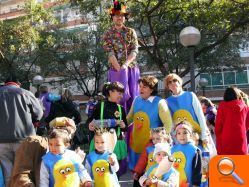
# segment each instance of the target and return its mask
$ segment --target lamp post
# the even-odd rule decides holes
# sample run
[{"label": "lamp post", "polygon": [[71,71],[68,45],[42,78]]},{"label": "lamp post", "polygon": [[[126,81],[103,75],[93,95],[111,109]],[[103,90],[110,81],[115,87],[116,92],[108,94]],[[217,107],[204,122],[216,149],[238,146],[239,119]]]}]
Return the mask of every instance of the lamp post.
[{"label": "lamp post", "polygon": [[190,48],[191,52],[190,53],[190,59],[189,63],[190,71],[191,91],[195,92],[195,75],[194,58],[194,47],[198,45],[200,41],[201,37],[200,31],[196,28],[192,26],[187,26],[189,27],[186,27],[181,31],[179,36],[180,40],[180,43],[185,47],[186,47]]},{"label": "lamp post", "polygon": [[201,78],[199,81],[199,85],[202,89],[203,92],[202,95],[205,96],[205,88],[208,84],[208,80],[205,78]]},{"label": "lamp post", "polygon": [[36,87],[37,91],[35,95],[37,96],[35,97],[39,97],[39,88],[42,83],[43,85],[44,79],[42,76],[38,75],[34,76],[32,82],[35,86],[36,84]]}]

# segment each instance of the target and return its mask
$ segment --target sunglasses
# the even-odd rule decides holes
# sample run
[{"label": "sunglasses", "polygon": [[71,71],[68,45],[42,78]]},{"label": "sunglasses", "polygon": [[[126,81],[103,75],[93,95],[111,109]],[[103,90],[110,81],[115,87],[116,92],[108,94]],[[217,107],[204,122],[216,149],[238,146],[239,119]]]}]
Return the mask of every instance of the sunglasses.
[{"label": "sunglasses", "polygon": [[174,83],[179,82],[177,79],[173,79],[173,80],[168,81],[168,84],[170,84],[174,82]]}]

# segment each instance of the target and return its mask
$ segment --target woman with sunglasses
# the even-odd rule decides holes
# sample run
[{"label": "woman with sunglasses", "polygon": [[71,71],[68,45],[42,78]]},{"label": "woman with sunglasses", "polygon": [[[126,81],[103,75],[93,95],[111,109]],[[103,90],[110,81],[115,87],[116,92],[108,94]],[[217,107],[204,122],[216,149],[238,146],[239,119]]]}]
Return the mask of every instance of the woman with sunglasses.
[{"label": "woman with sunglasses", "polygon": [[172,95],[166,99],[169,109],[170,109],[174,125],[175,124],[177,124],[182,121],[188,121],[193,127],[193,129],[201,134],[201,138],[203,141],[205,146],[209,142],[210,138],[210,133],[208,128],[207,127],[205,117],[202,111],[202,108],[200,103],[197,97],[194,92],[183,91],[182,84],[182,79],[176,74],[172,73],[172,74],[167,75],[165,79],[165,87],[169,90],[171,91]]}]

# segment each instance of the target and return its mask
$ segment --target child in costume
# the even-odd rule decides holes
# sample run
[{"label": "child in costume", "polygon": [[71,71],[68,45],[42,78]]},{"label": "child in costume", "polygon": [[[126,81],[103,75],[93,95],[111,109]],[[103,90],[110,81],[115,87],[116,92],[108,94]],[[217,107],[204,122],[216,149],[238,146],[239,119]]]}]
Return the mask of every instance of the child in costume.
[{"label": "child in costume", "polygon": [[94,186],[97,187],[116,187],[120,186],[118,182],[118,179],[116,173],[119,169],[119,166],[117,158],[115,154],[116,153],[110,153],[107,149],[108,140],[107,133],[110,133],[105,130],[105,129],[101,128],[99,129],[95,129],[94,141],[95,147],[95,151],[90,152],[88,156],[87,154],[86,161],[86,165],[85,165],[87,169],[93,178],[95,183]]},{"label": "child in costume", "polygon": [[81,162],[83,160],[75,152],[67,149],[69,145],[70,139],[69,133],[65,129],[61,129],[54,128],[56,129],[52,129],[48,136],[48,140],[49,152],[45,154],[42,158],[40,173],[40,187],[79,187],[81,183],[88,187],[92,186],[91,182],[91,178],[84,167]]},{"label": "child in costume", "polygon": [[[141,186],[153,186],[164,187],[162,186],[178,187],[179,185],[179,174],[173,167],[173,160],[174,160],[170,155],[170,147],[168,143],[158,143],[155,145],[155,149],[153,155],[154,160],[155,158],[156,164],[150,167],[142,177],[140,177],[139,182]],[[166,168],[167,166],[168,170],[163,172],[159,178],[156,178],[155,176],[160,163],[166,156],[169,158],[165,158],[168,160],[167,165],[163,166]]]},{"label": "child in costume", "polygon": [[159,127],[157,128],[151,129],[150,134],[151,132],[151,140],[141,154],[137,163],[134,169],[133,179],[136,180],[138,180],[140,176],[142,176],[146,170],[147,171],[152,165],[156,164],[155,160],[153,159],[153,155],[155,147],[155,144],[160,143],[167,143],[171,144],[172,142],[170,134],[165,131],[167,130],[163,127]]},{"label": "child in costume", "polygon": [[[127,153],[127,146],[122,133],[126,132],[127,128],[126,114],[124,108],[120,105],[118,104],[122,98],[123,96],[124,91],[124,87],[121,83],[117,82],[111,82],[113,83],[107,82],[109,83],[104,84],[102,92],[105,97],[106,97],[106,100],[99,102],[96,106],[92,116],[88,118],[87,123],[89,123],[89,130],[93,132],[96,126],[96,125],[93,120],[98,120],[102,121],[103,120],[108,119],[115,122],[111,127],[107,127],[108,130],[113,129],[115,129],[117,136],[117,141],[116,145],[114,149],[114,153],[115,153],[119,162],[120,168],[120,169],[117,174],[119,176],[126,172],[127,165],[126,161]],[[94,150],[94,145],[93,141],[91,141],[90,148],[90,152]]]},{"label": "child in costume", "polygon": [[172,147],[171,152],[175,160],[174,166],[177,171],[179,172],[180,176],[180,183],[179,181],[180,186],[200,186],[201,182],[202,175],[201,170],[202,165],[201,162],[201,153],[200,149],[196,146],[194,144],[192,138],[192,130],[191,126],[188,122],[184,121],[176,125],[175,132],[177,143]]}]

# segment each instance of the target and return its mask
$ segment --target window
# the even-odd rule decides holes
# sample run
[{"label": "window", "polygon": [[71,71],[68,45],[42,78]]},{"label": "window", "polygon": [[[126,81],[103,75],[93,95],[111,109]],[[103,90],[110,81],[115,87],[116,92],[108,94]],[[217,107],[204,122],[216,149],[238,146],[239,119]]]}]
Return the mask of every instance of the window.
[{"label": "window", "polygon": [[216,86],[220,85],[223,85],[223,82],[222,73],[214,73],[210,76],[212,77],[212,85],[218,85]]},{"label": "window", "polygon": [[206,73],[204,73],[200,74],[200,78],[206,78],[208,81],[208,87],[212,87],[218,89],[226,87],[230,85],[237,85],[241,87],[242,86],[248,86],[249,82],[248,77],[248,73],[247,69],[244,69],[240,71],[228,71],[228,70],[220,72],[210,73],[212,74]]},{"label": "window", "polygon": [[246,71],[239,71],[241,72],[236,72],[236,84],[248,84],[248,80],[247,73]]},{"label": "window", "polygon": [[201,74],[200,77],[200,78],[204,78],[208,80],[208,85],[206,86],[211,86],[212,85],[211,78],[210,74],[204,73],[205,74]]},{"label": "window", "polygon": [[235,73],[233,72],[224,72],[224,85],[231,85],[235,84]]}]

